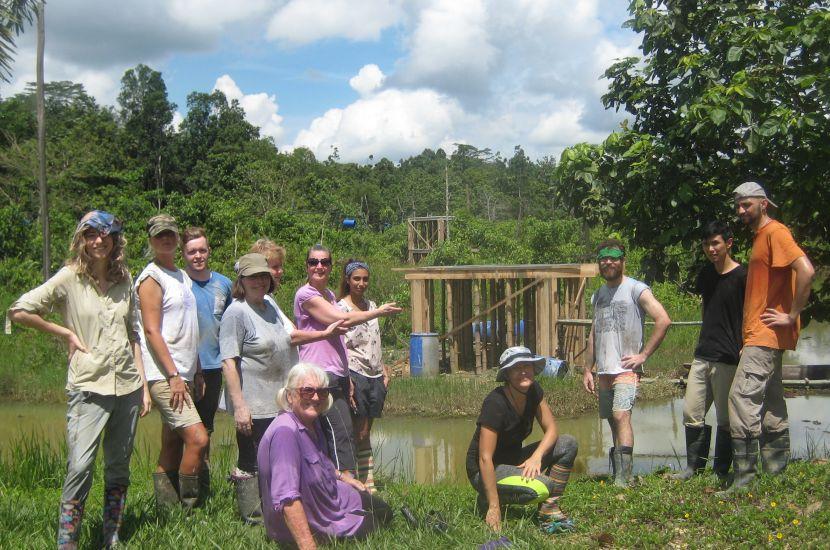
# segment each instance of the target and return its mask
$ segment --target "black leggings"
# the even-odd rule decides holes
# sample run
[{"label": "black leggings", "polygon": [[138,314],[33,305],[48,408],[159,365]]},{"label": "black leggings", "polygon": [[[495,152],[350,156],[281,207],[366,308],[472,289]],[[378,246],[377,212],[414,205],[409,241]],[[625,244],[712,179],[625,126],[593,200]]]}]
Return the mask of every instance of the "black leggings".
[{"label": "black leggings", "polygon": [[244,472],[253,473],[258,472],[257,461],[257,457],[258,445],[268,427],[275,418],[265,418],[263,419],[252,419],[252,430],[251,435],[244,435],[237,430],[236,435],[238,450],[238,456],[237,467]]}]

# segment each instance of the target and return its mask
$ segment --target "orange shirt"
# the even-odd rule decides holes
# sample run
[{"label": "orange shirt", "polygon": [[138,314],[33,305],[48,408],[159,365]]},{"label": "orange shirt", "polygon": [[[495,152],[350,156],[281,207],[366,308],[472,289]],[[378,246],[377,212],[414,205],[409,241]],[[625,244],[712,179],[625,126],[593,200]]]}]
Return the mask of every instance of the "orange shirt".
[{"label": "orange shirt", "polygon": [[793,238],[788,228],[779,222],[772,220],[755,234],[749,264],[746,287],[743,328],[744,346],[762,346],[783,350],[793,350],[797,344],[800,321],[789,327],[768,328],[759,317],[768,307],[784,312],[790,312],[795,290],[795,274],[791,266],[794,261],[805,255]]}]

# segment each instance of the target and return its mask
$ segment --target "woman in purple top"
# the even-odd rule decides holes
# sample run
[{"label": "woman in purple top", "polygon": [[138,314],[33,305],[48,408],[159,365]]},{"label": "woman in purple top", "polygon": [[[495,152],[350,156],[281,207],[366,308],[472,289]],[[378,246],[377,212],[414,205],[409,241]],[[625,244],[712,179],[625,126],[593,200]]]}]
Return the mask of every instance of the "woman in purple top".
[{"label": "woman in purple top", "polygon": [[[301,346],[299,352],[300,361],[319,365],[327,372],[332,389],[333,404],[324,417],[322,423],[328,443],[330,457],[339,471],[356,471],[356,457],[350,406],[352,390],[344,339],[342,335],[336,334],[326,339]],[[331,251],[317,243],[308,251],[306,263],[308,282],[297,290],[294,301],[294,313],[298,330],[323,330],[332,323],[342,319],[341,328],[347,328],[383,316],[390,316],[402,311],[394,302],[386,303],[370,311],[356,310],[344,313],[338,306],[333,292],[327,288],[332,269]]]},{"label": "woman in purple top", "polygon": [[328,387],[328,377],[322,369],[310,363],[300,363],[290,370],[284,387],[277,393],[277,404],[281,411],[265,432],[258,449],[258,467],[263,516],[268,537],[280,543],[292,543],[302,550],[316,549],[315,536],[321,539],[331,539],[363,536],[391,520],[392,510],[384,501],[366,491],[365,487],[348,472],[340,472],[325,453],[325,442],[320,417],[334,403]]}]

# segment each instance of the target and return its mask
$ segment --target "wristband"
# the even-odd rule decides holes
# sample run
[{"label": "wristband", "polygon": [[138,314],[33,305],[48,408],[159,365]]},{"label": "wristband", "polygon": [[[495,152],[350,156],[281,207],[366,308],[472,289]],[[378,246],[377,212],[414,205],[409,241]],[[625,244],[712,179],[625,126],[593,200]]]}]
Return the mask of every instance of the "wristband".
[{"label": "wristband", "polygon": [[166,379],[169,383],[173,378],[179,377],[180,375],[178,371],[175,372],[167,376]]}]

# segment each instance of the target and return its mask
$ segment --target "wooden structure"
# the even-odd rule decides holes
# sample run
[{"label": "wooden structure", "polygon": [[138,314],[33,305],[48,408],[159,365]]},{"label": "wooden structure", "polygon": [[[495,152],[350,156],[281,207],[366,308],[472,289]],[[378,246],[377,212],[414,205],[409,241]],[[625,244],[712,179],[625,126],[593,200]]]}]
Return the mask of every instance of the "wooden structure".
[{"label": "wooden structure", "polygon": [[448,239],[449,233],[449,223],[453,218],[449,216],[427,216],[409,218],[407,222],[408,234],[408,261],[411,263],[416,263],[429,254],[438,245]]},{"label": "wooden structure", "polygon": [[560,321],[585,318],[586,312],[584,294],[588,278],[598,275],[598,266],[593,264],[438,266],[415,268],[398,268],[410,285],[411,301],[412,332],[436,332],[444,342],[444,356],[450,371],[466,370],[478,373],[497,366],[499,357],[505,348],[515,345],[525,345],[537,354],[565,359],[572,364],[581,364],[585,359],[589,329],[584,326],[566,325]]}]

